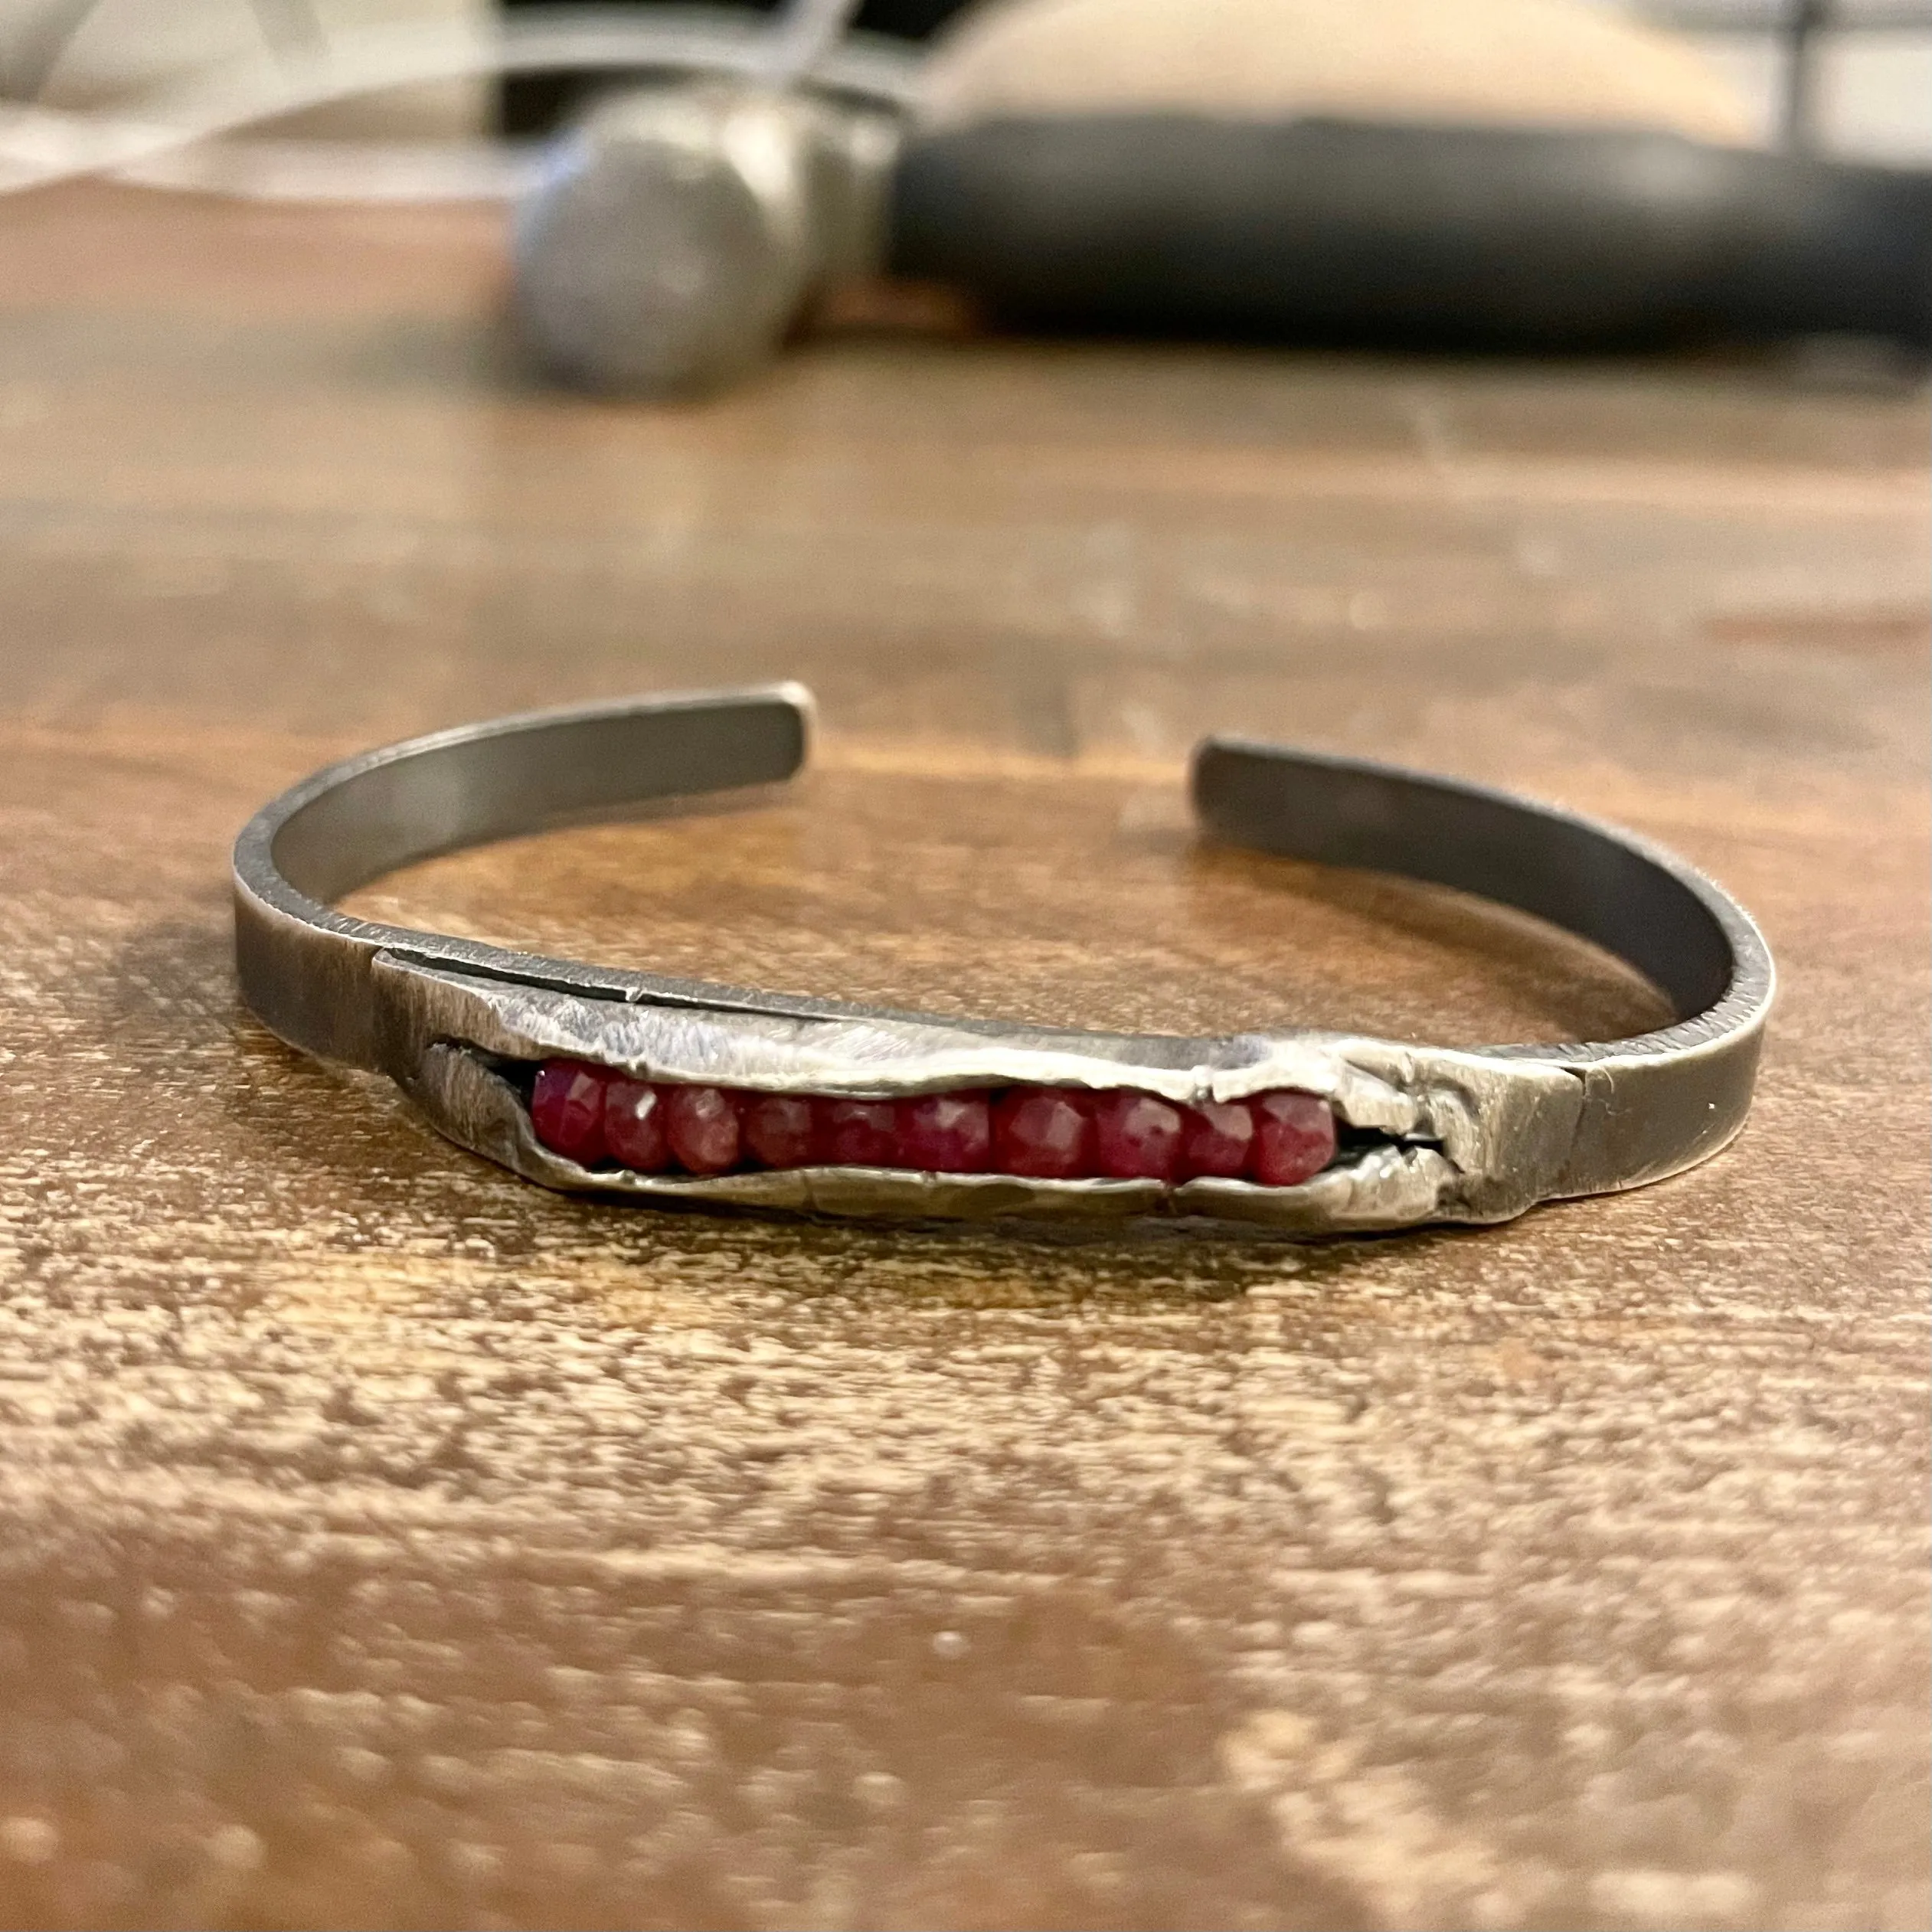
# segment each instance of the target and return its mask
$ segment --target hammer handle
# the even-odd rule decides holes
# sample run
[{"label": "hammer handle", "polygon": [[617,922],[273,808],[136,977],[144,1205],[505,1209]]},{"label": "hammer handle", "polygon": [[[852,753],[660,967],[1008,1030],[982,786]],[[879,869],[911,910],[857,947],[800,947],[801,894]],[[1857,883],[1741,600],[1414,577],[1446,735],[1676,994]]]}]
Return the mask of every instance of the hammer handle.
[{"label": "hammer handle", "polygon": [[1267,124],[1172,114],[1005,120],[913,138],[901,154],[891,186],[889,260],[894,271],[959,285],[1004,319],[1029,327],[1547,348],[1829,332],[1871,333],[1923,347],[1932,342],[1932,174],[1712,146],[1663,132],[1431,127],[1306,119]]}]

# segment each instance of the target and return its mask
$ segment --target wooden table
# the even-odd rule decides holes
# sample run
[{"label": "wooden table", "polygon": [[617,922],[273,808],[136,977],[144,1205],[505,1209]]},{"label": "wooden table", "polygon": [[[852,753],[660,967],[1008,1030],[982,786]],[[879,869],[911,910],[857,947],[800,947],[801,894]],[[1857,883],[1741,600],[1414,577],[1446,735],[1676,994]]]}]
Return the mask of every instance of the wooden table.
[{"label": "wooden table", "polygon": [[[0,587],[5,1286],[0,1371],[0,1924],[16,1927],[1479,1928],[1901,1932],[1926,1925],[1926,412],[1922,394],[1815,364],[1480,364],[855,334],[806,347],[764,382],[703,409],[612,407],[531,387],[499,332],[499,234],[483,213],[274,211],[94,189],[0,204]],[[1786,986],[1753,1123],[1731,1154],[1679,1182],[1483,1231],[1339,1242],[873,1228],[629,1212],[550,1197],[445,1146],[389,1090],[295,1058],[238,1011],[227,963],[227,845],[257,803],[325,757],[421,728],[584,695],[803,676],[823,701],[822,768],[792,803],[556,837],[427,866],[362,896],[391,914],[638,963],[948,1008],[1188,1030],[1309,1022],[1468,1041],[1644,1025],[1654,996],[1600,959],[1451,898],[1195,848],[1175,782],[1192,737],[1219,726],[1416,762],[1564,798],[1666,839],[1724,879],[1766,923]]]}]

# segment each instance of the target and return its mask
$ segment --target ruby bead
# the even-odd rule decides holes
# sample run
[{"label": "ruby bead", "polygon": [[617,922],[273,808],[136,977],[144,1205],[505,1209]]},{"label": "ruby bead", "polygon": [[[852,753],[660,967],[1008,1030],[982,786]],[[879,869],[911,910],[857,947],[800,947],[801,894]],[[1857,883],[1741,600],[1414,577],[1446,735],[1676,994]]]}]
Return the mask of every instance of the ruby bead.
[{"label": "ruby bead", "polygon": [[665,1167],[669,1157],[665,1100],[660,1091],[647,1083],[620,1077],[610,1078],[604,1088],[603,1129],[605,1144],[611,1156],[626,1167],[641,1172],[655,1172]]},{"label": "ruby bead", "polygon": [[1089,1096],[1075,1090],[1038,1087],[1008,1090],[993,1110],[992,1131],[995,1167],[1001,1171],[1031,1178],[1077,1178],[1091,1172],[1093,1129]]},{"label": "ruby bead", "polygon": [[1261,1094],[1250,1103],[1256,1129],[1253,1166],[1254,1179],[1267,1186],[1292,1186],[1308,1180],[1329,1164],[1336,1149],[1335,1117],[1327,1103],[1316,1096],[1289,1090]]},{"label": "ruby bead", "polygon": [[900,1101],[896,1111],[898,1163],[909,1168],[938,1172],[978,1172],[987,1168],[992,1147],[991,1109],[985,1097],[975,1093],[939,1093]]},{"label": "ruby bead", "polygon": [[829,1165],[880,1167],[895,1165],[897,1148],[894,1104],[891,1101],[825,1098],[815,1102],[815,1157]]},{"label": "ruby bead", "polygon": [[812,1103],[806,1098],[786,1095],[759,1095],[744,1097],[740,1107],[741,1133],[746,1152],[768,1168],[789,1168],[809,1165],[812,1157],[813,1139]]},{"label": "ruby bead", "polygon": [[1097,1097],[1093,1110],[1094,1149],[1100,1172],[1111,1177],[1171,1179],[1175,1171],[1183,1138],[1183,1121],[1180,1109],[1152,1095],[1116,1091]]},{"label": "ruby bead", "polygon": [[1247,1172],[1252,1156],[1255,1137],[1254,1119],[1245,1103],[1208,1103],[1186,1110],[1183,1123],[1178,1170],[1184,1177],[1239,1178]]},{"label": "ruby bead", "polygon": [[547,1147],[584,1165],[599,1159],[605,1152],[603,1128],[604,1070],[586,1062],[561,1059],[546,1061],[538,1072],[532,1093],[530,1113],[538,1139]]},{"label": "ruby bead", "polygon": [[691,1173],[701,1175],[723,1172],[736,1165],[740,1154],[740,1131],[737,1108],[731,1096],[718,1087],[678,1084],[664,1088],[667,1136],[670,1149],[680,1165]]},{"label": "ruby bead", "polygon": [[532,1088],[530,1113],[541,1143],[584,1165],[610,1158],[637,1172],[659,1172],[673,1162],[695,1175],[725,1173],[747,1158],[772,1169],[811,1165],[909,1169],[935,1173],[1002,1172],[1031,1178],[1069,1179],[1093,1175],[1175,1182],[1198,1177],[1250,1178],[1266,1186],[1297,1186],[1334,1160],[1338,1134],[1332,1108],[1317,1095],[1282,1089],[1244,1101],[1183,1107],[1147,1093],[1018,1086],[993,1098],[973,1090],[919,1096],[897,1100],[735,1093],[715,1087],[644,1082],[580,1060],[557,1058],[541,1064]]}]

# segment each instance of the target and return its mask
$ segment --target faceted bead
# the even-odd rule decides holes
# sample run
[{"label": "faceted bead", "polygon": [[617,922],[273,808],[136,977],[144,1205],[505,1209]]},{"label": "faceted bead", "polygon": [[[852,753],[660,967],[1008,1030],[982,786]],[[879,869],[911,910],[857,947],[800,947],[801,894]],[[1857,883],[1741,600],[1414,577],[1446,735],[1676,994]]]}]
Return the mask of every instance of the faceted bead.
[{"label": "faceted bead", "polygon": [[1245,1103],[1208,1103],[1185,1110],[1178,1169],[1184,1177],[1239,1178],[1248,1169],[1255,1139],[1254,1118]]},{"label": "faceted bead", "polygon": [[736,1165],[740,1154],[740,1133],[737,1108],[732,1095],[713,1086],[673,1085],[665,1087],[667,1134],[670,1150],[681,1165],[692,1174],[702,1175],[724,1172]]},{"label": "faceted bead", "polygon": [[828,1165],[878,1167],[896,1165],[895,1107],[891,1101],[828,1098],[815,1100],[815,1159]]},{"label": "faceted bead", "polygon": [[935,1093],[900,1101],[896,1107],[898,1164],[909,1168],[938,1172],[976,1172],[984,1171],[990,1158],[992,1139],[991,1110],[986,1098],[980,1093]]},{"label": "faceted bead", "polygon": [[1087,1175],[1092,1169],[1093,1135],[1090,1097],[1077,1090],[1044,1087],[1009,1089],[994,1109],[992,1123],[995,1166],[1000,1171],[1028,1178],[1069,1178]]},{"label": "faceted bead", "polygon": [[618,1076],[606,1084],[603,1101],[603,1137],[610,1155],[628,1168],[642,1172],[662,1170],[669,1158],[664,1093],[647,1083]]},{"label": "faceted bead", "polygon": [[1333,1157],[1336,1145],[1335,1118],[1327,1103],[1315,1095],[1284,1089],[1258,1096],[1250,1103],[1257,1130],[1252,1172],[1254,1180],[1267,1186],[1291,1186],[1305,1182],[1324,1169]]},{"label": "faceted bead", "polygon": [[545,1061],[536,1077],[531,1106],[531,1119],[538,1139],[547,1147],[584,1165],[598,1160],[604,1152],[603,1116],[605,1070],[587,1062],[560,1059]]},{"label": "faceted bead", "polygon": [[1099,1170],[1107,1176],[1171,1179],[1175,1171],[1182,1141],[1183,1121],[1180,1109],[1152,1095],[1122,1091],[1101,1094],[1095,1099],[1093,1113],[1094,1146]]},{"label": "faceted bead", "polygon": [[740,1120],[744,1144],[749,1154],[768,1168],[783,1169],[809,1165],[812,1159],[813,1138],[812,1102],[804,1097],[786,1095],[747,1095],[741,1101]]}]

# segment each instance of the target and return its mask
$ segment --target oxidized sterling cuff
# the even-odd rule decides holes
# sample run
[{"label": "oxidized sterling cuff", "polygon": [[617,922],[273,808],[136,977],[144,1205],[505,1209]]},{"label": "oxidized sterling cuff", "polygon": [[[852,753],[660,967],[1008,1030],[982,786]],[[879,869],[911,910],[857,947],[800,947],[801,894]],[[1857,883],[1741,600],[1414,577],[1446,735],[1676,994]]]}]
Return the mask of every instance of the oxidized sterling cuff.
[{"label": "oxidized sterling cuff", "polygon": [[1316,1031],[1185,1039],[936,1018],[608,969],[344,917],[329,903],[386,872],[433,854],[669,798],[774,783],[794,776],[805,758],[812,701],[799,687],[782,687],[639,700],[500,720],[391,746],[325,769],[262,810],[234,848],[237,963],[244,997],[270,1028],[299,1049],[392,1076],[453,1141],[548,1187],[646,1201],[678,1200],[842,1214],[913,1217],[1203,1215],[1317,1233],[1510,1218],[1541,1200],[1626,1188],[1678,1172],[1724,1147],[1747,1113],[1774,971],[1760,933],[1737,903],[1681,860],[1622,831],[1503,793],[1402,770],[1227,738],[1206,740],[1192,764],[1193,803],[1211,834],[1260,851],[1442,884],[1528,912],[1618,954],[1662,990],[1679,1017],[1661,1031],[1612,1042],[1444,1050]]}]

